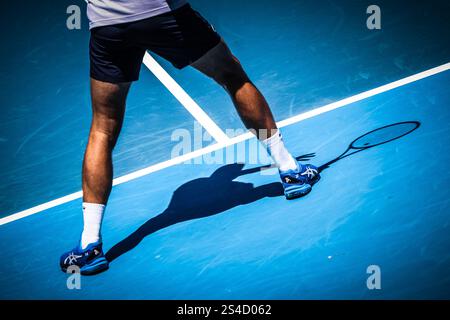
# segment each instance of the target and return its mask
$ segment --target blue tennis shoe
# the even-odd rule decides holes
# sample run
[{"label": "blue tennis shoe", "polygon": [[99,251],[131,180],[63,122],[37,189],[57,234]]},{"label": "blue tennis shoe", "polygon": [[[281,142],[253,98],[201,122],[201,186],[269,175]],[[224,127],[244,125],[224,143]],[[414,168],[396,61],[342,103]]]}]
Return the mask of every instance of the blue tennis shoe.
[{"label": "blue tennis shoe", "polygon": [[83,275],[89,275],[96,274],[105,270],[109,268],[109,264],[103,252],[101,242],[96,242],[88,245],[85,249],[81,249],[81,245],[70,251],[62,255],[60,259],[60,266],[63,272],[67,272],[67,269],[71,266],[76,266],[80,268],[80,273]]},{"label": "blue tennis shoe", "polygon": [[303,164],[298,163],[298,167],[296,170],[280,171],[280,176],[281,178],[285,196],[288,200],[298,198],[307,195],[311,190],[313,185],[320,180],[320,176],[318,168],[310,164]]}]

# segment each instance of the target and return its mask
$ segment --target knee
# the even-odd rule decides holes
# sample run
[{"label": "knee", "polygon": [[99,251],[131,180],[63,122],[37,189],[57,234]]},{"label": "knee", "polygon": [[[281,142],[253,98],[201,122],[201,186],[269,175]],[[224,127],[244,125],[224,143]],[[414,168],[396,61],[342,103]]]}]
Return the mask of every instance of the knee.
[{"label": "knee", "polygon": [[104,115],[94,114],[91,130],[90,134],[91,138],[97,141],[101,141],[108,144],[109,147],[114,148],[118,139],[122,125],[122,119],[120,118],[109,117]]},{"label": "knee", "polygon": [[228,91],[232,93],[238,90],[245,85],[245,83],[249,82],[248,78],[244,76],[238,74],[232,73],[224,73],[215,78],[216,82],[218,83]]},{"label": "knee", "polygon": [[92,121],[90,135],[90,141],[106,144],[110,147],[114,147],[120,133],[121,128],[125,111],[125,105],[126,97],[131,83],[115,84],[103,82],[91,79],[91,92],[93,116]]},{"label": "knee", "polygon": [[228,91],[230,92],[234,92],[240,88],[245,84],[250,81],[248,77],[242,67],[240,63],[236,60],[233,64],[219,70],[213,76],[214,80]]}]

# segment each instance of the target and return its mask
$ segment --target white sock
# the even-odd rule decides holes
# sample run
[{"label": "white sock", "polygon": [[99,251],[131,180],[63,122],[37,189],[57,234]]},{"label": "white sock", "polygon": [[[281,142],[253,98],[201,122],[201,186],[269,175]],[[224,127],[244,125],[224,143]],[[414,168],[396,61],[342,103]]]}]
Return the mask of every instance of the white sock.
[{"label": "white sock", "polygon": [[81,245],[83,250],[90,244],[99,241],[101,238],[101,226],[105,209],[105,205],[101,204],[87,203],[83,202],[83,214],[84,226],[81,238]]},{"label": "white sock", "polygon": [[261,143],[266,147],[267,151],[274,161],[278,168],[282,171],[293,170],[297,170],[297,162],[293,156],[289,152],[286,148],[283,141],[281,134],[278,129],[276,132],[266,140],[262,140]]}]

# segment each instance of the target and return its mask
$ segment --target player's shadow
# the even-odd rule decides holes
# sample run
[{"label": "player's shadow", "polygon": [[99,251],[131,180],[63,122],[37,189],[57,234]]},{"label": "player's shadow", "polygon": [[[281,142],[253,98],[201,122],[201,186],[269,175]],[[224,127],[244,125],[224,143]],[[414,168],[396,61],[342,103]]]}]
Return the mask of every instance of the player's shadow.
[{"label": "player's shadow", "polygon": [[[249,174],[258,172],[263,168],[261,167],[243,170],[244,164],[238,164],[236,163],[223,166],[218,169],[209,177],[200,178],[187,182],[175,190],[168,206],[163,212],[147,221],[134,232],[111,248],[106,254],[107,261],[112,261],[137,246],[145,237],[162,229],[184,221],[202,218],[218,214],[226,211],[237,206],[251,203],[267,197],[277,197],[283,195],[283,189],[281,183],[275,182],[256,187],[250,183],[234,181],[238,177]],[[309,154],[296,158],[300,160],[309,160],[313,155]]]},{"label": "player's shadow", "polygon": [[[234,181],[238,177],[271,168],[271,166],[264,166],[243,170],[244,164],[230,164],[219,168],[209,177],[200,178],[187,182],[175,190],[168,206],[163,212],[148,221],[126,238],[118,243],[106,253],[106,259],[112,261],[137,246],[145,237],[162,229],[184,221],[202,218],[218,214],[240,205],[248,204],[267,197],[277,197],[283,195],[283,189],[281,183],[275,182],[256,187],[252,184]],[[395,140],[401,138],[417,129],[421,123],[417,121],[407,121],[392,124],[373,130],[353,140],[346,151],[341,155],[319,167],[319,171],[323,171],[338,161],[352,155]],[[299,161],[307,161],[314,157],[314,152],[295,158]],[[353,150],[352,154],[347,152]]]},{"label": "player's shadow", "polygon": [[272,183],[261,186],[255,187],[250,183],[244,183],[233,180],[242,175],[243,175],[243,164],[231,164],[219,168],[209,177],[199,178],[188,182],[182,185],[174,191],[168,206],[163,212],[148,221],[126,238],[117,244],[107,252],[106,256],[109,261],[113,260],[137,246],[145,237],[162,229],[184,221],[202,218],[221,213],[239,205],[248,204],[266,197],[274,197],[282,195],[283,191],[280,183]]}]

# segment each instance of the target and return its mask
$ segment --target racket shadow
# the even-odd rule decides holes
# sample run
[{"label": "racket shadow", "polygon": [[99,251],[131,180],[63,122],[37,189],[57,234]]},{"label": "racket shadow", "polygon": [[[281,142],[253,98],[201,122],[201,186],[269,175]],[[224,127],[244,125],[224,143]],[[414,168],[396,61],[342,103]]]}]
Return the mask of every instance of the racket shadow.
[{"label": "racket shadow", "polygon": [[[232,208],[254,202],[267,197],[277,197],[283,195],[283,188],[279,181],[256,187],[252,184],[235,181],[235,179],[241,176],[254,173],[273,168],[271,165],[257,167],[244,170],[244,164],[235,163],[220,167],[209,177],[194,179],[182,185],[174,191],[168,206],[165,210],[142,225],[127,237],[112,247],[106,254],[107,260],[111,262],[134,248],[146,237],[160,230],[185,221],[203,218],[225,212]],[[322,171],[338,161],[356,153],[396,140],[413,132],[421,125],[419,121],[407,121],[391,124],[371,131],[359,137],[352,141],[346,151],[336,158],[320,166],[318,170]],[[297,161],[308,161],[315,157],[315,153],[311,153],[296,157]],[[351,149],[354,153],[348,153]]]},{"label": "racket shadow", "polygon": [[328,168],[333,164],[347,157],[366,150],[397,140],[413,132],[420,127],[421,123],[418,121],[404,121],[383,126],[368,132],[354,139],[343,153],[337,157],[318,167],[319,172],[321,172]]}]

